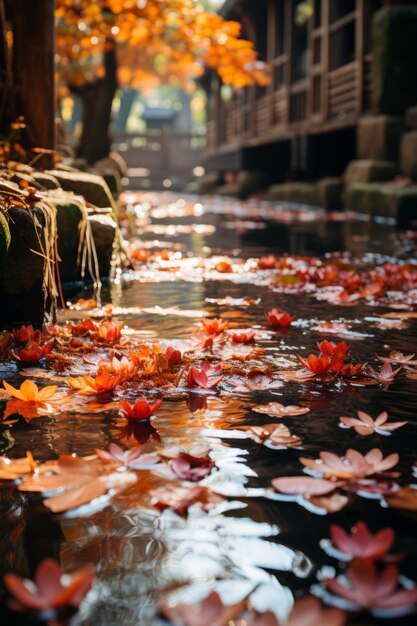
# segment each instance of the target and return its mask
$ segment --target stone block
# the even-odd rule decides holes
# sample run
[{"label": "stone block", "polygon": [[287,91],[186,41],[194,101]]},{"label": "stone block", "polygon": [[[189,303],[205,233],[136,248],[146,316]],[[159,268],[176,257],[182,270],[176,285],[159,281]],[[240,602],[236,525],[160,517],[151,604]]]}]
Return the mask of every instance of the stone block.
[{"label": "stone block", "polygon": [[238,185],[226,184],[217,188],[217,191],[218,195],[226,197],[233,197],[237,198],[238,196]]},{"label": "stone block", "polygon": [[73,172],[71,171],[52,170],[45,173],[54,176],[65,191],[71,191],[76,194],[84,196],[87,201],[97,207],[110,207],[115,208],[114,200],[108,186],[103,177],[78,171]]},{"label": "stone block", "polygon": [[220,184],[221,178],[221,174],[218,172],[208,172],[203,176],[195,180],[195,193],[206,194],[213,193],[218,185]]},{"label": "stone block", "polygon": [[117,198],[122,190],[122,177],[118,163],[112,158],[108,157],[95,163],[90,172],[103,177],[114,197]]},{"label": "stone block", "polygon": [[381,9],[374,14],[372,20],[372,43],[373,63],[372,86],[372,107],[374,112],[395,115],[403,115],[406,109],[417,102],[417,82],[416,78],[417,56],[417,7],[404,4],[404,6],[388,6]]},{"label": "stone block", "polygon": [[357,151],[358,159],[365,160],[379,160],[394,161],[398,160],[400,139],[404,124],[402,118],[395,116],[380,115],[376,116],[368,116],[360,119],[357,129]]},{"label": "stone block", "polygon": [[342,199],[344,188],[344,184],[342,180],[338,178],[326,178],[318,181],[317,184],[317,194],[318,192],[319,205],[329,211],[338,210],[342,207]]},{"label": "stone block", "polygon": [[263,171],[254,170],[243,172],[238,173],[237,197],[240,199],[246,199],[253,195],[261,192],[265,190],[267,186],[266,176]]},{"label": "stone block", "polygon": [[240,171],[236,176],[234,181],[222,186],[218,189],[218,193],[223,196],[228,196],[235,197],[242,200],[246,199],[255,194],[264,191],[267,186],[267,182],[265,174],[261,171],[255,170],[249,171]]},{"label": "stone block", "polygon": [[101,169],[113,171],[117,171],[121,178],[127,176],[128,167],[125,161],[121,155],[117,153],[112,151],[108,156],[100,160],[95,162],[94,167],[99,172]]},{"label": "stone block", "polygon": [[402,138],[400,151],[401,155],[401,171],[403,175],[408,176],[414,180],[417,180],[417,130],[405,133]]},{"label": "stone block", "polygon": [[413,185],[402,189],[398,195],[396,207],[397,226],[400,228],[411,228],[417,230],[417,185]]},{"label": "stone block", "polygon": [[43,172],[38,172],[34,171],[32,175],[34,180],[37,184],[45,189],[50,189],[48,190],[56,189],[60,189],[60,184],[56,178]]},{"label": "stone block", "polygon": [[0,263],[6,256],[10,243],[10,238],[11,238],[7,215],[1,208],[0,210]]},{"label": "stone block", "polygon": [[407,109],[405,117],[405,124],[407,128],[412,129],[417,129],[417,106],[414,106]]},{"label": "stone block", "polygon": [[114,246],[118,229],[117,224],[113,217],[108,214],[93,214],[88,216],[91,227],[99,264],[100,276],[103,277],[109,277],[111,270],[111,264],[113,253],[113,246]]},{"label": "stone block", "polygon": [[59,258],[60,256],[59,269],[61,281],[62,283],[80,280],[80,269],[77,263],[80,231],[79,229],[83,216],[81,207],[76,204],[69,201],[52,201],[57,209],[58,250]]},{"label": "stone block", "polygon": [[356,160],[349,163],[345,176],[346,183],[349,185],[357,183],[365,183],[381,181],[387,181],[391,180],[397,176],[399,172],[399,168],[395,162],[388,161],[368,160]]},{"label": "stone block", "polygon": [[381,190],[381,185],[373,183],[357,183],[349,186],[346,190],[345,198],[346,210],[356,212],[368,214],[371,217],[378,214],[381,209],[381,207],[383,200]]},{"label": "stone block", "polygon": [[42,240],[43,232],[41,228],[36,229],[32,213],[33,211],[40,225],[44,224],[44,218],[42,212],[36,208],[29,210],[17,206],[13,206],[8,209],[10,236],[10,244],[6,253],[0,264],[0,327],[11,326],[18,326],[22,324],[31,323],[39,326],[43,323],[45,301],[43,289],[44,267],[44,261],[38,237]]},{"label": "stone block", "polygon": [[274,185],[269,188],[267,194],[267,198],[272,201],[283,201],[316,206],[320,205],[319,191],[316,183],[304,182],[294,182]]},{"label": "stone block", "polygon": [[403,187],[387,183],[368,183],[366,184],[355,184],[349,187],[346,192],[346,209],[352,211],[363,213],[367,213],[371,218],[378,217],[396,218],[398,225],[405,227],[417,227],[417,185]]}]

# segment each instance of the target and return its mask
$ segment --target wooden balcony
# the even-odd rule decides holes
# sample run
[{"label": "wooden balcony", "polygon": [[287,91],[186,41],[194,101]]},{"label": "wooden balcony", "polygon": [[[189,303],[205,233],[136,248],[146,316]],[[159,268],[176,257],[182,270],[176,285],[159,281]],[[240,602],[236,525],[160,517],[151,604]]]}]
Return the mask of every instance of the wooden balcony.
[{"label": "wooden balcony", "polygon": [[[264,89],[251,87],[235,94],[231,101],[224,103],[218,98],[218,110],[216,114],[217,146],[246,146],[281,139],[286,140],[301,134],[323,132],[356,125],[358,118],[370,108],[372,83],[372,55],[367,51],[366,30],[369,26],[371,4],[366,0],[355,0],[354,9],[341,15],[335,10],[331,0],[321,0],[314,5],[320,4],[321,12],[317,19],[311,18],[308,28],[308,45],[303,60],[304,78],[296,80],[300,70],[300,57],[294,57],[295,26],[291,21],[293,3],[283,0],[265,0],[271,12],[268,21],[273,24],[279,2],[284,3],[285,17],[284,41],[280,48],[281,53],[274,57],[273,53],[277,48],[277,35],[275,27],[268,27],[268,63],[270,71],[270,84]],[[226,117],[221,108],[227,109]],[[213,151],[209,140],[209,151]]]}]

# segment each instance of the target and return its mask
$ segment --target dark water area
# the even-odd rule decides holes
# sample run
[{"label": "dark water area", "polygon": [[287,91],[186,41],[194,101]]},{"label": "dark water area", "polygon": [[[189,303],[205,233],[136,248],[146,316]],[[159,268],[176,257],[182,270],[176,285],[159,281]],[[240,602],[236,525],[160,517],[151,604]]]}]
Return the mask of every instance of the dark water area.
[{"label": "dark water area", "polygon": [[[302,502],[269,497],[273,477],[303,475],[299,456],[315,458],[324,450],[343,455],[349,447],[364,453],[379,447],[385,455],[399,452],[400,486],[417,484],[412,469],[417,460],[417,424],[416,381],[401,375],[391,386],[361,386],[280,380],[275,387],[252,391],[225,385],[205,395],[208,407],[196,410],[200,393],[165,399],[152,422],[164,447],[211,442],[218,471],[204,479],[203,484],[218,489],[226,498],[223,504],[208,513],[193,508],[186,521],[168,510],[161,515],[149,505],[148,491],[167,482],[150,471],[141,471],[138,483],[100,506],[60,515],[48,512],[39,495],[19,491],[12,484],[0,483],[0,570],[32,577],[37,564],[47,555],[56,558],[68,573],[89,562],[96,567],[96,583],[70,624],[88,626],[156,626],[165,623],[155,607],[166,591],[191,582],[190,598],[220,581],[229,597],[259,586],[252,603],[260,610],[274,609],[283,620],[293,600],[311,591],[322,597],[320,580],[340,570],[338,561],[323,550],[321,540],[329,538],[330,526],[335,523],[348,530],[362,519],[373,532],[391,526],[397,535],[392,552],[405,555],[399,566],[403,578],[417,582],[416,511],[387,507],[380,498],[355,495],[342,511],[327,514],[304,507]],[[326,339],[350,343],[354,361],[378,365],[375,354],[385,355],[394,350],[407,354],[417,352],[417,319],[380,317],[397,309],[361,301],[351,306],[338,306],[306,294],[279,293],[251,278],[211,275],[185,263],[175,271],[159,271],[150,263],[122,273],[116,282],[102,288],[102,303],[112,303],[130,332],[146,341],[183,341],[195,332],[201,317],[222,317],[234,329],[256,329],[265,362],[286,370],[297,369],[297,356],[317,352],[316,342]],[[386,223],[369,223],[361,216],[326,218],[317,213],[312,219],[307,210],[277,223],[267,205],[235,203],[211,198],[195,210],[196,199],[180,200],[174,195],[149,195],[139,201],[128,197],[124,226],[132,241],[141,240],[151,250],[167,249],[189,258],[221,255],[233,260],[283,253],[321,256],[336,251],[361,255],[361,265],[378,263],[391,259],[415,259],[415,238]],[[150,432],[129,432],[114,406],[101,412],[65,411],[27,421],[12,415],[14,423],[0,425],[0,453],[16,459],[31,450],[40,462],[61,454],[92,455],[96,448],[107,449],[110,442],[133,442],[135,435],[145,441]],[[303,440],[302,449],[272,449],[236,434],[246,426],[282,423]],[[339,428],[340,416],[354,417],[359,409],[375,417],[386,410],[390,420],[409,422],[388,436],[373,434],[363,438],[353,430]],[[352,612],[347,624],[411,626],[417,623],[416,615],[388,617]],[[271,402],[309,407],[310,413],[277,418],[255,412],[253,407]],[[264,313],[275,307],[297,316],[291,328],[280,331],[269,328]],[[0,362],[0,376],[15,385],[22,382],[17,364]],[[1,625],[27,623],[7,611],[4,593],[1,599]],[[162,445],[152,435],[145,445],[147,453]],[[61,320],[87,317],[88,313],[69,311]],[[339,324],[334,335],[323,332],[323,323]],[[122,396],[132,401],[139,395],[132,386]],[[87,290],[73,298],[92,296]],[[150,397],[163,399],[156,389]],[[138,313],[137,306],[151,309]],[[0,401],[0,414],[7,403]]]}]

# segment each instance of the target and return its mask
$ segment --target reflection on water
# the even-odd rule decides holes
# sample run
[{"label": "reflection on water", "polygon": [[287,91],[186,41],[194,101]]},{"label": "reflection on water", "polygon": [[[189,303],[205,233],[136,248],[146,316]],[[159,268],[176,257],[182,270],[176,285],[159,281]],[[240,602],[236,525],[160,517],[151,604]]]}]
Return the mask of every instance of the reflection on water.
[{"label": "reflection on water", "polygon": [[[164,401],[152,423],[127,423],[110,404],[104,412],[76,406],[26,422],[20,417],[0,427],[0,451],[19,458],[32,449],[40,461],[62,454],[91,455],[95,448],[106,449],[112,440],[133,447],[140,442],[147,452],[163,447],[210,443],[217,470],[201,482],[226,497],[206,513],[193,504],[186,520],[167,510],[161,515],[150,507],[150,492],[168,482],[162,473],[142,471],[136,484],[99,507],[85,508],[85,515],[50,515],[37,494],[24,494],[7,485],[0,490],[0,560],[2,572],[11,571],[30,576],[41,558],[54,555],[68,572],[87,562],[96,565],[97,581],[72,623],[87,626],[144,626],[162,623],[155,606],[167,591],[189,601],[214,588],[229,598],[249,595],[254,608],[271,611],[284,620],[296,596],[307,591],[316,581],[316,570],[332,563],[319,544],[328,535],[331,522],[349,528],[361,518],[374,530],[391,525],[397,533],[396,551],[408,554],[401,570],[412,578],[417,549],[414,539],[415,512],[381,508],[374,500],[359,498],[334,516],[317,516],[291,502],[266,498],[272,477],[300,474],[299,449],[270,449],[245,436],[244,427],[280,421],[303,440],[303,454],[314,457],[323,449],[342,454],[351,446],[364,453],[372,447],[381,447],[385,453],[401,452],[399,468],[405,485],[412,479],[410,468],[416,459],[415,434],[417,423],[413,394],[415,382],[403,378],[384,391],[379,387],[332,386],[257,379],[249,389],[240,387],[238,376],[234,385],[223,385],[220,392],[182,394]],[[309,354],[324,337],[349,340],[357,361],[373,361],[374,354],[396,349],[407,353],[417,350],[417,321],[378,317],[388,309],[359,303],[348,309],[313,299],[307,294],[273,293],[266,282],[255,285],[251,274],[231,278],[222,263],[285,250],[305,254],[345,248],[359,253],[370,249],[407,258],[414,244],[383,226],[334,215],[329,221],[321,211],[314,216],[304,208],[287,210],[278,219],[269,205],[249,203],[243,220],[241,204],[224,200],[204,205],[170,196],[147,195],[135,210],[136,196],[127,197],[130,234],[142,236],[150,249],[174,251],[157,273],[151,263],[124,275],[121,285],[102,295],[104,302],[114,301],[114,311],[128,325],[128,335],[146,341],[167,340],[183,347],[202,316],[223,317],[233,328],[257,330],[258,363],[284,369],[294,368],[297,354]],[[338,426],[340,416],[354,416],[358,408],[375,416],[385,409],[394,420],[408,420],[409,424],[386,439],[378,435],[364,439]],[[270,331],[263,313],[275,306],[297,316],[296,324],[284,332]],[[311,412],[274,418],[251,410],[257,405],[271,402],[308,407]],[[192,254],[209,257],[211,252],[221,255],[208,272]],[[0,365],[2,377],[18,382],[17,365]],[[409,626],[414,618],[404,617],[383,623]],[[86,313],[69,310],[67,317],[83,319]],[[136,397],[134,386],[123,397]],[[366,624],[383,622],[368,616]],[[5,623],[17,623],[11,616]]]}]

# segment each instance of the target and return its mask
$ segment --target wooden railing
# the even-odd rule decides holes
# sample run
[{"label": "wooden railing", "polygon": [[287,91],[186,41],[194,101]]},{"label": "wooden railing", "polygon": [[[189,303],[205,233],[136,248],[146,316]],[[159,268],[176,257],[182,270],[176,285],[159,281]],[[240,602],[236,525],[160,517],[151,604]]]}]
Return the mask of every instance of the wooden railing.
[{"label": "wooden railing", "polygon": [[358,71],[358,63],[354,62],[329,72],[328,78],[328,110],[330,119],[339,118],[343,118],[354,115],[360,112],[359,108]]},{"label": "wooden railing", "polygon": [[[286,38],[286,51],[269,61],[270,83],[263,91],[252,87],[236,95],[226,104],[218,100],[220,108],[227,108],[226,119],[220,115],[220,119],[225,119],[224,128],[217,122],[216,144],[208,143],[209,149],[224,145],[237,145],[281,136],[286,139],[301,133],[319,132],[355,124],[359,116],[370,108],[372,86],[371,81],[372,56],[365,50],[365,31],[369,29],[369,15],[364,13],[367,0],[357,0],[356,9],[339,17],[331,0],[322,0],[323,10],[320,23],[311,25],[309,36],[310,71],[308,77],[298,82],[293,82],[291,52],[292,48],[291,35]],[[354,45],[351,50],[344,42],[353,36]]]},{"label": "wooden railing", "polygon": [[[371,61],[368,59],[361,69],[359,61],[355,61],[328,72],[325,77],[319,72],[312,72],[309,80],[276,89],[269,89],[266,94],[258,98],[249,87],[243,104],[241,98],[236,98],[227,104],[224,134],[214,131],[215,121],[210,121],[208,129],[208,149],[219,145],[239,143],[252,138],[261,138],[265,134],[274,131],[289,135],[303,127],[307,130],[309,126],[319,127],[339,122],[344,126],[349,120],[353,122],[369,104],[371,88]],[[360,100],[363,91],[363,104]],[[360,83],[363,79],[362,89]]]}]

